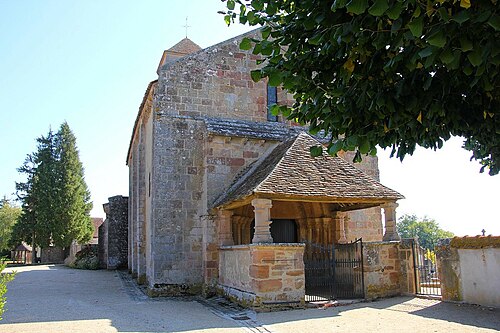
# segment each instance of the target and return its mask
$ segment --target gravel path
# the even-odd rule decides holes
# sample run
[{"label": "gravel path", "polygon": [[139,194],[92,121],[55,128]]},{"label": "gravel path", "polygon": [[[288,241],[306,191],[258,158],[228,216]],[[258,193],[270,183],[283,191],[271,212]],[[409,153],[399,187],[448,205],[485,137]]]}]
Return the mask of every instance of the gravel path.
[{"label": "gravel path", "polygon": [[18,267],[16,279],[8,285],[6,312],[0,326],[0,333],[92,332],[205,332],[240,333],[244,332],[263,333],[326,332],[447,332],[498,332],[500,328],[500,310],[467,305],[444,303],[434,300],[405,297],[399,297],[372,302],[320,309],[299,310],[256,314],[252,311],[236,307],[218,298],[207,300],[196,298],[147,298],[126,273],[102,270],[96,271],[76,270],[57,265],[42,265],[30,267]]}]

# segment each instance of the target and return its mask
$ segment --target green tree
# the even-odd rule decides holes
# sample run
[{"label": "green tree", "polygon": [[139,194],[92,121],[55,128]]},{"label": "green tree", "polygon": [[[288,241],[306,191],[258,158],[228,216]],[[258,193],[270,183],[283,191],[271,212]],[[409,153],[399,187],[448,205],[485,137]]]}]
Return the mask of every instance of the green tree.
[{"label": "green tree", "polygon": [[2,315],[4,312],[4,306],[6,301],[6,297],[4,296],[7,291],[7,283],[13,280],[15,274],[13,273],[5,274],[7,273],[2,273],[5,268],[5,264],[4,264],[0,262],[0,322],[2,319]]},{"label": "green tree", "polygon": [[26,182],[15,183],[18,197],[22,204],[22,214],[19,221],[14,227],[12,240],[16,243],[24,241],[32,245],[34,252],[38,245],[43,248],[51,245],[51,232],[54,223],[53,216],[53,212],[55,200],[58,191],[56,181],[56,176],[54,172],[57,162],[54,144],[54,133],[50,130],[46,136],[42,136],[36,139],[37,143],[37,151],[27,155],[25,161],[18,171],[26,175]]},{"label": "green tree", "polygon": [[90,194],[84,180],[83,168],[79,158],[75,137],[65,121],[55,135],[51,130],[47,136],[43,136],[37,139],[38,144],[36,152],[28,155],[24,163],[17,171],[25,174],[27,179],[25,182],[16,184],[18,196],[22,203],[23,213],[19,222],[14,229],[14,240],[19,241],[26,241],[36,248],[37,245],[43,248],[52,244],[62,247],[70,246],[72,239],[82,243],[89,241],[92,235],[93,228],[89,214],[92,207],[90,200]]},{"label": "green tree", "polygon": [[0,202],[0,253],[10,249],[11,245],[10,241],[13,228],[16,223],[20,217],[22,212],[21,208],[13,205],[11,203],[5,196]]},{"label": "green tree", "polygon": [[89,214],[92,208],[92,203],[90,200],[90,193],[84,179],[84,170],[79,155],[76,144],[76,138],[65,121],[61,126],[55,138],[55,143],[57,148],[58,166],[56,171],[59,184],[58,186],[59,192],[56,200],[57,206],[53,213],[57,221],[52,232],[52,237],[55,244],[64,247],[69,246],[73,240],[83,243],[90,241],[93,233],[93,225]]},{"label": "green tree", "polygon": [[[329,0],[221,0],[226,2],[227,11],[222,12],[228,25],[237,20],[242,24],[261,25],[261,38],[244,38],[239,46],[261,56],[262,68],[250,73],[255,82],[266,77],[271,86],[281,86],[292,94],[296,102],[292,107],[275,106],[272,111],[309,125],[311,133],[322,131],[332,136],[327,150],[333,155],[342,150],[356,151],[355,161],[360,161],[363,154],[375,154],[377,145],[383,148],[392,147],[392,154],[401,158],[414,152],[417,145],[438,150],[452,135],[465,137],[464,145],[482,165],[481,172],[486,168],[492,176],[500,171],[500,73],[500,18],[497,0]],[[312,155],[321,153],[320,149],[312,149]]]},{"label": "green tree", "polygon": [[455,237],[453,233],[440,228],[438,223],[434,220],[427,217],[420,219],[415,215],[410,215],[406,214],[399,218],[397,224],[398,232],[402,238],[418,238],[419,245],[427,249],[433,250],[439,239]]}]

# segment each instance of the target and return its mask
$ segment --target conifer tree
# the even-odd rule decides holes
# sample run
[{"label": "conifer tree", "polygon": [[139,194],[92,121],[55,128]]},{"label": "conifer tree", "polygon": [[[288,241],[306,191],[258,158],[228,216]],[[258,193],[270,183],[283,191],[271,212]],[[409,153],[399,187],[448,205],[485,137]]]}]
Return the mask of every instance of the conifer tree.
[{"label": "conifer tree", "polygon": [[18,170],[28,176],[25,183],[15,183],[19,198],[22,203],[23,213],[13,232],[13,242],[26,241],[34,247],[39,246],[43,248],[52,244],[61,247],[68,247],[74,239],[82,244],[92,239],[93,227],[89,214],[92,207],[90,200],[90,193],[84,180],[84,173],[76,145],[76,138],[65,121],[55,135],[51,130],[46,137],[43,136],[37,139],[38,144],[36,152],[28,155],[24,163]]},{"label": "conifer tree", "polygon": [[57,148],[57,154],[58,160],[56,172],[58,177],[58,186],[59,192],[57,197],[58,201],[54,212],[57,219],[58,220],[52,231],[52,236],[54,243],[64,247],[70,245],[73,240],[83,243],[90,241],[93,233],[93,226],[89,215],[92,208],[92,204],[90,200],[90,193],[84,179],[84,170],[79,158],[79,154],[76,144],[76,138],[72,132],[68,124],[64,121],[55,137],[55,144]]},{"label": "conifer tree", "polygon": [[54,139],[54,133],[50,130],[46,137],[42,136],[37,139],[37,150],[34,154],[29,154],[23,164],[17,171],[26,174],[27,178],[26,182],[22,183],[16,183],[16,188],[18,197],[22,203],[22,207],[23,213],[19,221],[15,226],[13,232],[13,241],[19,242],[25,241],[31,244],[35,250],[36,246],[47,247],[51,242],[51,231],[53,222],[52,215],[54,200],[57,195],[56,175],[54,173],[57,162],[55,154]]}]

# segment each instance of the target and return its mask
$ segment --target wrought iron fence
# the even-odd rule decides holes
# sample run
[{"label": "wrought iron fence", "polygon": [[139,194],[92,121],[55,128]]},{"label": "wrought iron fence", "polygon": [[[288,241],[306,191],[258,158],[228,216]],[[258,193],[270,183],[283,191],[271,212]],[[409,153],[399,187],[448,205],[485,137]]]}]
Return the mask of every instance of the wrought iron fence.
[{"label": "wrought iron fence", "polygon": [[436,259],[434,249],[426,249],[420,246],[417,241],[413,240],[412,252],[414,264],[414,273],[416,290],[416,294],[424,295],[441,296],[441,284],[440,284],[438,268],[436,264]]},{"label": "wrought iron fence", "polygon": [[323,301],[336,299],[357,298],[364,298],[363,260],[362,247],[362,240],[359,239],[351,243],[345,244],[323,245],[311,243],[306,243],[306,248],[304,256],[305,272],[305,283],[306,301]]}]

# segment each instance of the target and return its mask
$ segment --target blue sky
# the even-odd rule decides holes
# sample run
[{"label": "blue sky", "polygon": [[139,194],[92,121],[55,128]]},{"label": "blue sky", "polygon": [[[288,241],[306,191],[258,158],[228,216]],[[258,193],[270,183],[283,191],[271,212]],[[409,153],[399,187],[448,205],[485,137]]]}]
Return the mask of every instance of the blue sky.
[{"label": "blue sky", "polygon": [[[202,47],[207,47],[247,31],[248,27],[235,25],[227,28],[217,11],[224,8],[220,0],[152,1],[99,1],[95,0],[55,1],[12,1],[0,0],[0,145],[1,150],[0,177],[0,196],[14,197],[15,183],[23,178],[16,170],[22,163],[26,155],[36,149],[35,138],[48,132],[49,128],[56,130],[65,119],[76,135],[81,159],[85,167],[86,181],[91,191],[94,204],[93,216],[104,216],[102,205],[108,197],[118,194],[128,195],[128,171],[125,160],[133,124],[147,84],[156,78],[155,72],[163,50],[172,46],[185,36],[185,18],[188,17],[188,37]],[[480,173],[477,162],[469,162],[469,153],[460,149],[461,141],[453,138],[440,152],[419,150],[402,163],[395,159],[388,160],[388,152],[380,152],[381,179],[384,184],[401,192],[407,199],[400,202],[398,214],[411,213],[436,219],[442,227],[461,235],[476,235],[484,228],[489,233],[500,235],[500,218],[496,210],[499,203],[500,176],[491,177]]]}]

